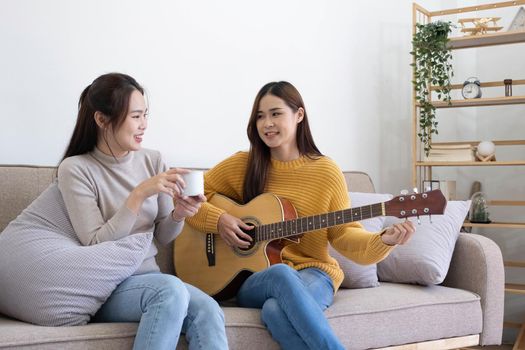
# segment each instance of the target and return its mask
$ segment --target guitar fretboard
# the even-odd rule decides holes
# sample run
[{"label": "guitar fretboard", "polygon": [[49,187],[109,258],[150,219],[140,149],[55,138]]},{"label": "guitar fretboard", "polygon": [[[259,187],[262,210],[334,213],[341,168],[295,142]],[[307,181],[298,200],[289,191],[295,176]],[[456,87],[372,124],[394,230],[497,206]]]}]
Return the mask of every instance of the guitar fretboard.
[{"label": "guitar fretboard", "polygon": [[309,216],[263,225],[256,227],[255,237],[257,241],[263,241],[292,236],[301,234],[319,229],[326,228],[334,226],[384,215],[383,202],[370,205],[331,212],[328,213]]}]

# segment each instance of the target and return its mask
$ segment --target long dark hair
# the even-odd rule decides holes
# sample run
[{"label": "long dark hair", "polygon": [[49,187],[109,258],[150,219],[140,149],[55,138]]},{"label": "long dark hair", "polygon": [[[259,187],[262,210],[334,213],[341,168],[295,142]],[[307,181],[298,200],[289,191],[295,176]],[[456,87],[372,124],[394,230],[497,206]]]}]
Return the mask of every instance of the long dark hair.
[{"label": "long dark hair", "polygon": [[112,125],[112,130],[116,130],[125,120],[128,110],[130,96],[134,90],[138,90],[144,96],[144,89],[139,85],[135,79],[125,74],[119,73],[109,73],[100,76],[84,89],[79,99],[78,106],[78,114],[76,124],[72,136],[61,161],[68,157],[82,154],[93,151],[98,141],[98,128],[94,116],[97,111],[102,113],[107,119],[108,123]]},{"label": "long dark hair", "polygon": [[270,149],[259,136],[257,128],[257,116],[261,99],[267,95],[272,95],[281,99],[291,108],[294,113],[301,107],[304,111],[304,117],[297,127],[296,140],[300,154],[312,158],[320,157],[322,154],[315,144],[310,129],[306,111],[302,97],[296,88],[288,82],[284,81],[278,82],[271,82],[263,86],[258,93],[253,104],[252,110],[247,129],[248,137],[250,141],[250,149],[247,169],[244,180],[243,197],[245,204],[258,195],[264,192],[268,175],[269,168],[271,164],[271,158]]}]

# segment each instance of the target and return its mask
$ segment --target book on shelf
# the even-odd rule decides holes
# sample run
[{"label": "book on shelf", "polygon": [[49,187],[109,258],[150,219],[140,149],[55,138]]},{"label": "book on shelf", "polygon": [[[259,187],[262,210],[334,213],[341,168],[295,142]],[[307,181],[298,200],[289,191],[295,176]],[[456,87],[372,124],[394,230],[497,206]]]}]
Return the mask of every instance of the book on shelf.
[{"label": "book on shelf", "polygon": [[452,162],[456,161],[460,162],[465,161],[474,161],[476,160],[473,147],[469,144],[460,144],[456,145],[432,145],[428,155],[424,155],[424,161],[428,162],[432,161],[445,162]]}]

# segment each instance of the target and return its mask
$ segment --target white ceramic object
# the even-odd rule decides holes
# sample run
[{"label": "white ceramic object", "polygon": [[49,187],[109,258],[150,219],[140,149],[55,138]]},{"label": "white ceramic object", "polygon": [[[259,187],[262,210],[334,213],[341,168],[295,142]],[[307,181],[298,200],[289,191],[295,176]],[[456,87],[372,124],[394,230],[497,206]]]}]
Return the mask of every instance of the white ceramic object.
[{"label": "white ceramic object", "polygon": [[477,147],[477,151],[480,156],[486,157],[494,154],[495,150],[495,146],[493,142],[489,141],[481,141]]}]

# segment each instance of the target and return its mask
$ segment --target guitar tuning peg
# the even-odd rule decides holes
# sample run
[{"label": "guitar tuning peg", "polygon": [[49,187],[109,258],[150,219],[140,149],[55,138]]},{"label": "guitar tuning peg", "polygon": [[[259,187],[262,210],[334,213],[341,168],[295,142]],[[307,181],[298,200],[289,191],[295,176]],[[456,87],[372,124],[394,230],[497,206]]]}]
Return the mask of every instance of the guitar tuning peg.
[{"label": "guitar tuning peg", "polygon": [[417,221],[418,225],[421,225],[421,223],[419,215],[417,217]]},{"label": "guitar tuning peg", "polygon": [[407,195],[408,194],[408,190],[404,189],[400,191],[400,194],[403,195]]},{"label": "guitar tuning peg", "polygon": [[417,187],[414,187],[413,189],[413,193],[417,194],[418,192],[418,191]]},{"label": "guitar tuning peg", "polygon": [[432,216],[430,213],[429,218],[429,223],[432,224]]},{"label": "guitar tuning peg", "polygon": [[431,187],[430,186],[426,186],[424,190],[426,192],[427,192],[431,191]]}]

